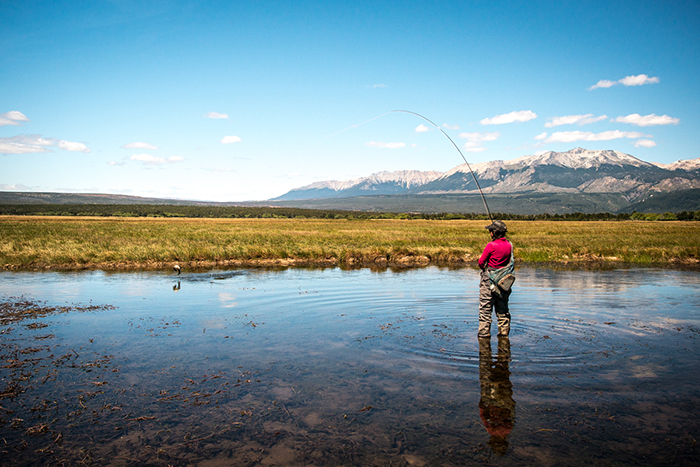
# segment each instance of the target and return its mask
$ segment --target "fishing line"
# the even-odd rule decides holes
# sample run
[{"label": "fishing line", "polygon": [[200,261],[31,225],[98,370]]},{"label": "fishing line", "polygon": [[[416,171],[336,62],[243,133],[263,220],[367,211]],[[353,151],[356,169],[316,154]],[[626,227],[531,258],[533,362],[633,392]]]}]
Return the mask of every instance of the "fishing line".
[{"label": "fishing line", "polygon": [[471,174],[480,194],[485,208],[489,218],[493,222],[490,210],[485,199],[483,192],[471,167],[462,152],[456,144],[440,127],[430,120],[424,116],[412,111],[404,110],[393,110],[390,112],[399,112],[411,114],[419,117],[425,120],[431,124],[441,132],[452,144],[459,153],[462,158],[467,166]]},{"label": "fishing line", "polygon": [[316,143],[312,147],[317,145],[326,140],[334,136],[353,128],[355,128],[392,113],[398,112],[411,114],[419,117],[428,122],[440,131],[452,144],[461,156],[468,168],[480,194],[489,219],[493,222],[493,219],[489,208],[482,190],[474,173],[470,165],[460,149],[452,139],[436,124],[424,116],[415,112],[404,110],[392,110],[385,113],[360,123],[353,125],[327,136]]},{"label": "fishing line", "polygon": [[320,140],[311,147],[313,147],[330,138],[341,133],[351,129],[356,128],[367,123],[380,118],[393,112],[395,111],[390,111],[370,119],[358,124],[352,125],[346,128],[336,132]]}]

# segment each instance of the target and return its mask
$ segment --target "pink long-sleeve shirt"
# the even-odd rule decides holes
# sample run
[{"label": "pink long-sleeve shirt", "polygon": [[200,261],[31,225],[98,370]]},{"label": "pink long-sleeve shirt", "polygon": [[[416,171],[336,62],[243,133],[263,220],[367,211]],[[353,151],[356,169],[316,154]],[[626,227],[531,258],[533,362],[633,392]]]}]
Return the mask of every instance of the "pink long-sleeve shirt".
[{"label": "pink long-sleeve shirt", "polygon": [[478,262],[479,267],[483,269],[487,266],[496,269],[507,266],[510,261],[512,250],[512,245],[506,238],[500,238],[492,241],[487,244]]}]

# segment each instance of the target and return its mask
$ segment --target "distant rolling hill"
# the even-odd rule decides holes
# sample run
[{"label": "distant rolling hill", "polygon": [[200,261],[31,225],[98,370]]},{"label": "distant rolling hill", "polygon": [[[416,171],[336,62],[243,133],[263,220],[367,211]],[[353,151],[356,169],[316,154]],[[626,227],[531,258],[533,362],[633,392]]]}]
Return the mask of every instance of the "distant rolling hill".
[{"label": "distant rolling hill", "polygon": [[109,194],[87,194],[65,193],[39,192],[6,192],[0,191],[0,204],[114,204],[125,205],[134,204],[157,205],[191,205],[214,206],[242,206],[247,204],[234,202],[228,203],[223,203],[200,201],[167,199],[161,198],[149,198],[133,196]]}]

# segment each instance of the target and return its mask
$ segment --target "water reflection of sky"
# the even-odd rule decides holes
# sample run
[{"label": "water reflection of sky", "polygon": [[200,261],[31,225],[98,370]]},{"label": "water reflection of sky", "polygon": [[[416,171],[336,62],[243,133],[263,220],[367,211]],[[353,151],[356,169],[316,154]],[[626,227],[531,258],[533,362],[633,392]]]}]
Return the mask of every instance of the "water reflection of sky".
[{"label": "water reflection of sky", "polygon": [[[556,450],[573,466],[579,458],[571,436],[587,440],[588,454],[608,459],[620,442],[654,459],[653,438],[675,429],[697,429],[700,377],[697,372],[700,331],[700,275],[692,271],[635,268],[623,270],[560,270],[520,267],[511,301],[512,331],[507,353],[493,344],[493,372],[483,356],[492,354],[477,342],[478,275],[476,270],[431,268],[402,271],[338,270],[247,270],[173,274],[148,272],[0,273],[0,295],[42,300],[56,306],[67,303],[115,305],[117,309],[83,313],[70,313],[42,318],[53,336],[52,344],[82,355],[111,356],[119,371],[109,375],[109,387],[117,394],[173,394],[213,373],[232,385],[217,385],[218,403],[226,407],[260,406],[281,398],[290,406],[286,409],[308,440],[310,428],[342,444],[345,434],[326,431],[350,410],[356,413],[365,406],[382,407],[384,417],[353,428],[370,440],[391,429],[407,433],[434,424],[424,435],[434,441],[415,441],[406,462],[420,458],[430,465],[432,448],[450,438],[444,430],[467,440],[473,448],[481,443],[494,449],[472,450],[473,459],[502,454],[501,462],[516,465],[546,458],[545,451]],[[498,419],[500,401],[486,396],[483,389],[506,387],[506,408],[517,403],[517,416],[507,412],[508,438],[502,443],[487,436],[502,432],[484,420],[484,412]],[[177,414],[159,403],[159,417],[188,417],[205,427],[213,415],[200,409],[179,405]],[[683,461],[696,459],[682,447],[687,440],[678,432],[671,437]],[[649,428],[648,419],[661,413],[666,429]],[[250,380],[251,388],[244,396],[230,388]],[[283,419],[274,431],[295,432]],[[637,459],[629,450],[617,460],[624,462]],[[685,405],[683,414],[668,409],[673,404]],[[495,380],[484,381],[484,374],[496,374]],[[297,449],[290,434],[288,450]]]}]

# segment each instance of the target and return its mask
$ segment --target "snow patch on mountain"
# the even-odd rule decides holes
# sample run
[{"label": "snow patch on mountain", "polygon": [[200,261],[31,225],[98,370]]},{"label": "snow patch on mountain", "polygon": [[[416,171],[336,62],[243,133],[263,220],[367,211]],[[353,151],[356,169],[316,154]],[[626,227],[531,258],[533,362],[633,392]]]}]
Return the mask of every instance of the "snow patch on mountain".
[{"label": "snow patch on mountain", "polygon": [[[505,161],[499,160],[481,163],[471,164],[472,171],[482,179],[493,180],[498,179],[501,170],[518,170],[526,167],[531,168],[548,165],[576,169],[587,169],[600,167],[603,165],[645,167],[653,167],[653,164],[641,160],[633,156],[612,150],[588,150],[581,148],[576,148],[566,152],[558,152],[550,151],[540,155],[528,155]],[[445,173],[443,179],[458,172],[469,173],[468,164],[462,164]],[[678,161],[682,163],[691,161]],[[697,166],[700,167],[700,161]]]},{"label": "snow patch on mountain", "polygon": [[377,194],[463,194],[478,193],[470,169],[474,172],[484,193],[521,193],[530,192],[553,193],[624,193],[633,200],[651,191],[673,191],[683,189],[700,188],[700,158],[668,164],[648,163],[628,154],[612,150],[591,150],[576,148],[565,152],[550,151],[539,155],[528,155],[509,160],[500,160],[471,164],[462,164],[444,173],[413,171],[379,172],[366,177],[344,181],[331,181],[317,182],[291,191],[278,199],[301,199],[361,196]]},{"label": "snow patch on mountain", "polygon": [[671,164],[653,163],[656,166],[668,170],[676,170],[691,171],[700,170],[700,158],[689,160],[679,160],[672,163]]},{"label": "snow patch on mountain", "polygon": [[394,183],[402,186],[408,189],[423,185],[440,177],[444,173],[436,171],[426,171],[404,170],[391,172],[384,171],[373,174],[369,176],[345,181],[326,181],[316,182],[306,186],[298,188],[292,191],[328,189],[338,191],[349,189],[359,185],[366,184]]}]

